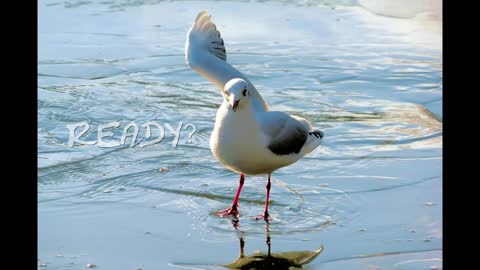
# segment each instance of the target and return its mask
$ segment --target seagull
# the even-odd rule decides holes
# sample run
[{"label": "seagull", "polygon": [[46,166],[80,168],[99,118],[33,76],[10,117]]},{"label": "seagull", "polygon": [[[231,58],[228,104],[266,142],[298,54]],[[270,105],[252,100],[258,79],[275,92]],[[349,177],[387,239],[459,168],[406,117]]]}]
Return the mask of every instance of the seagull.
[{"label": "seagull", "polygon": [[217,111],[214,129],[210,138],[210,147],[214,156],[224,167],[240,175],[239,185],[231,207],[213,214],[221,217],[230,216],[239,217],[238,204],[241,191],[245,181],[245,175],[267,175],[265,208],[263,214],[256,216],[256,220],[263,219],[268,223],[271,218],[268,210],[271,184],[271,175],[275,170],[292,164],[318,147],[324,135],[322,131],[313,129],[311,123],[306,119],[296,116],[291,116],[283,112],[271,111],[254,85],[240,72],[227,62],[227,55],[223,39],[220,34],[207,11],[203,10],[197,16],[187,35],[185,47],[185,61],[195,71],[218,87],[223,97],[223,102]]}]

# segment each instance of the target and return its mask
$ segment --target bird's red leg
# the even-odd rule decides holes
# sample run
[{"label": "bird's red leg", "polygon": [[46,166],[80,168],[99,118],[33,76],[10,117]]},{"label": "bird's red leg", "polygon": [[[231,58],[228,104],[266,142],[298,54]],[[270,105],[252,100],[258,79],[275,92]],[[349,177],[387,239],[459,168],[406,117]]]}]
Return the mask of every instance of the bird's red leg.
[{"label": "bird's red leg", "polygon": [[269,220],[271,220],[270,216],[268,212],[269,198],[270,189],[271,187],[270,174],[268,174],[268,181],[266,187],[267,191],[265,207],[264,213],[256,217],[256,220],[263,219],[268,223]]},{"label": "bird's red leg", "polygon": [[237,217],[239,216],[238,207],[238,201],[240,196],[241,190],[243,186],[245,179],[244,173],[240,175],[239,185],[238,189],[231,207],[221,211],[216,212],[213,214],[221,217],[233,215],[233,216]]}]

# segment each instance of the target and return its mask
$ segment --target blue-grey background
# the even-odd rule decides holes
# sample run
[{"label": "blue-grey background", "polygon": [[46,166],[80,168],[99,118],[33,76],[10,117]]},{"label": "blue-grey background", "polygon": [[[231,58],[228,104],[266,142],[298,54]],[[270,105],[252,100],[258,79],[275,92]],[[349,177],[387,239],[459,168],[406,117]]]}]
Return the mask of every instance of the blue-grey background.
[{"label": "blue-grey background", "polygon": [[[232,262],[239,254],[238,236],[229,220],[212,216],[211,212],[228,207],[236,191],[238,176],[222,167],[211,154],[208,143],[216,111],[222,99],[218,89],[184,64],[184,46],[186,33],[200,9],[208,9],[225,41],[229,62],[245,74],[256,86],[272,110],[280,110],[307,118],[326,133],[323,145],[295,164],[277,171],[273,176],[270,231],[273,252],[317,249],[322,243],[326,249],[306,269],[442,269],[442,32],[441,1],[353,1],[147,1],[66,1],[46,0],[38,2],[38,252],[40,269],[85,269],[87,264],[95,264],[98,269],[165,269],[194,266],[198,269],[221,269],[212,265]],[[164,141],[149,147],[129,147],[130,137],[124,146],[102,148],[97,145],[67,147],[69,132],[66,125],[86,121],[91,125],[84,140],[97,140],[97,126],[114,121],[121,123],[110,140],[119,141],[125,126],[133,120],[141,128],[136,142],[147,139],[142,124],[153,121],[176,128],[179,123],[195,125],[197,129],[190,142],[188,136],[193,129],[182,130],[177,147],[172,147],[173,136],[166,128]],[[249,218],[262,212],[265,195],[265,176],[247,177],[240,204],[240,230],[244,231],[247,255],[265,249],[265,224]]]}]

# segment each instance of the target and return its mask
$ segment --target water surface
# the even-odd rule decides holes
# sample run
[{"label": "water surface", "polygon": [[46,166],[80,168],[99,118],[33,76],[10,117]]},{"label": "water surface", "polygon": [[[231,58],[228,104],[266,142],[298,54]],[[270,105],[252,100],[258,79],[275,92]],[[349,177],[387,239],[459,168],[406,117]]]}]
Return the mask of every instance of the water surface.
[{"label": "water surface", "polygon": [[[268,229],[273,252],[316,250],[321,244],[326,249],[305,269],[442,269],[442,68],[441,23],[435,14],[393,18],[369,12],[368,4],[359,5],[352,1],[52,1],[39,2],[38,53],[38,254],[40,269],[84,269],[87,264],[95,264],[98,269],[223,269],[218,264],[230,263],[238,257],[240,230],[245,241],[245,254],[252,254],[257,250],[266,251],[266,224],[251,218],[264,210],[265,176],[247,177],[240,202],[240,227],[236,231],[230,219],[220,219],[210,213],[229,206],[237,188],[238,176],[222,167],[211,154],[208,143],[217,109],[222,100],[218,89],[188,67],[184,59],[185,36],[197,13],[204,8],[208,10],[225,40],[229,61],[253,82],[272,110],[280,110],[307,118],[326,134],[322,145],[297,163],[274,172],[270,206],[273,219]],[[97,126],[116,121],[120,122],[109,141],[120,141],[124,129],[132,120],[140,127],[135,147],[130,147],[131,136],[123,146],[101,148],[98,144],[68,147],[69,132],[67,125],[84,121],[91,126],[83,140],[97,141]],[[165,137],[160,143],[142,148],[137,144],[147,140],[143,123],[157,121],[165,130]],[[174,136],[165,125],[177,129],[182,124],[177,147],[172,146]]]}]

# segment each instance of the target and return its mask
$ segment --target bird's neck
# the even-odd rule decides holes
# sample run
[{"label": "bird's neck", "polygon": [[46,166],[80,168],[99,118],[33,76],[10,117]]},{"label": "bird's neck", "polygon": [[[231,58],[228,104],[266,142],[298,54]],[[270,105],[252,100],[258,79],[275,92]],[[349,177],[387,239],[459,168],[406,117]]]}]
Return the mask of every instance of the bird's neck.
[{"label": "bird's neck", "polygon": [[255,97],[254,99],[251,99],[251,105],[255,111],[260,111],[264,112],[269,110],[261,95],[260,94],[253,85],[250,86],[254,88],[252,89],[255,89],[254,93]]},{"label": "bird's neck", "polygon": [[231,141],[234,145],[247,139],[249,147],[237,151],[242,151],[246,153],[257,148],[263,147],[265,141],[265,137],[262,132],[259,132],[260,128],[260,118],[265,112],[264,108],[259,108],[252,106],[251,99],[247,100],[241,100],[239,106],[235,112],[232,109],[228,102],[225,99],[218,111],[215,126],[215,134],[224,141]]},{"label": "bird's neck", "polygon": [[248,104],[243,104],[242,108],[238,108],[234,113],[229,104],[225,99],[222,106],[226,112],[225,117],[225,121],[229,124],[235,125],[235,128],[241,128],[247,130],[257,129],[256,112],[258,108],[253,106],[251,102],[246,103]]}]

